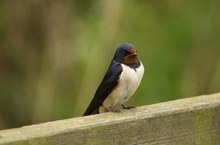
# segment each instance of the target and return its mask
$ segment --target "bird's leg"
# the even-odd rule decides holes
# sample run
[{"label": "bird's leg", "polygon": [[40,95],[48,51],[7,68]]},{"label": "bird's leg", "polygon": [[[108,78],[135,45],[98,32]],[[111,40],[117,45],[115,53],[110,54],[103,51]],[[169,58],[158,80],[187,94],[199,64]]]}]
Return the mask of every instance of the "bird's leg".
[{"label": "bird's leg", "polygon": [[126,106],[122,104],[121,107],[122,105],[123,109],[131,109],[136,107],[133,106]]},{"label": "bird's leg", "polygon": [[108,108],[109,113],[110,112],[118,113],[122,111],[118,110],[113,109],[110,105]]}]

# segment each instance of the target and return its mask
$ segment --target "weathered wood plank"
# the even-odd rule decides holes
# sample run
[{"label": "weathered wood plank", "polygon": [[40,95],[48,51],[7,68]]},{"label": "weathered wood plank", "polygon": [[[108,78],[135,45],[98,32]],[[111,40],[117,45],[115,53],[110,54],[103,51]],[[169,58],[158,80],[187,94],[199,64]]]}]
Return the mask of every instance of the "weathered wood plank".
[{"label": "weathered wood plank", "polygon": [[177,100],[163,103],[139,107],[135,109],[122,111],[121,113],[107,113],[89,116],[51,122],[23,127],[15,129],[4,130],[0,131],[0,145],[72,145],[70,144],[83,145],[91,144],[98,145],[114,145],[119,144],[123,145],[136,144],[161,145],[220,145],[220,93],[217,94],[209,95]]}]

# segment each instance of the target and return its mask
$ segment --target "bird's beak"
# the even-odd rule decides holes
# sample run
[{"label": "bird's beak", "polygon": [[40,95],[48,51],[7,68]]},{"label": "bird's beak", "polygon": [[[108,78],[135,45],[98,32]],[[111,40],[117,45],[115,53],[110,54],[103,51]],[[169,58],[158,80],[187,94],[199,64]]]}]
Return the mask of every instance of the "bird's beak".
[{"label": "bird's beak", "polygon": [[133,53],[128,56],[137,56],[139,54],[137,53]]}]

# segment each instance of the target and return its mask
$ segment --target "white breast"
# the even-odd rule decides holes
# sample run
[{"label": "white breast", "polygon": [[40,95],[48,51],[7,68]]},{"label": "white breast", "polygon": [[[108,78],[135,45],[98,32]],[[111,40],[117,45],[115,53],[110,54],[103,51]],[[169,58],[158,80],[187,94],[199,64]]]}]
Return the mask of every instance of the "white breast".
[{"label": "white breast", "polygon": [[110,106],[112,107],[121,105],[123,103],[126,101],[134,94],[138,87],[140,83],[144,73],[144,68],[142,62],[141,65],[136,69],[130,68],[130,67],[123,64],[122,63],[122,68],[123,70],[120,76],[120,78],[118,84],[118,85],[113,91],[107,98],[103,103],[103,107],[107,108]]}]

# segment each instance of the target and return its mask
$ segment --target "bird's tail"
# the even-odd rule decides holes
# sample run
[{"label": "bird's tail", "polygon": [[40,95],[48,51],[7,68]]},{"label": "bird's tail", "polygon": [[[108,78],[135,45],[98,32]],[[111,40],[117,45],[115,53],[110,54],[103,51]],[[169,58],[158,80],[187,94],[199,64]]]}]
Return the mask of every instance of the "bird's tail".
[{"label": "bird's tail", "polygon": [[87,109],[83,115],[84,116],[93,115],[94,114],[98,114],[99,112],[98,108],[96,109],[94,110],[96,111],[91,112],[91,110]]}]

